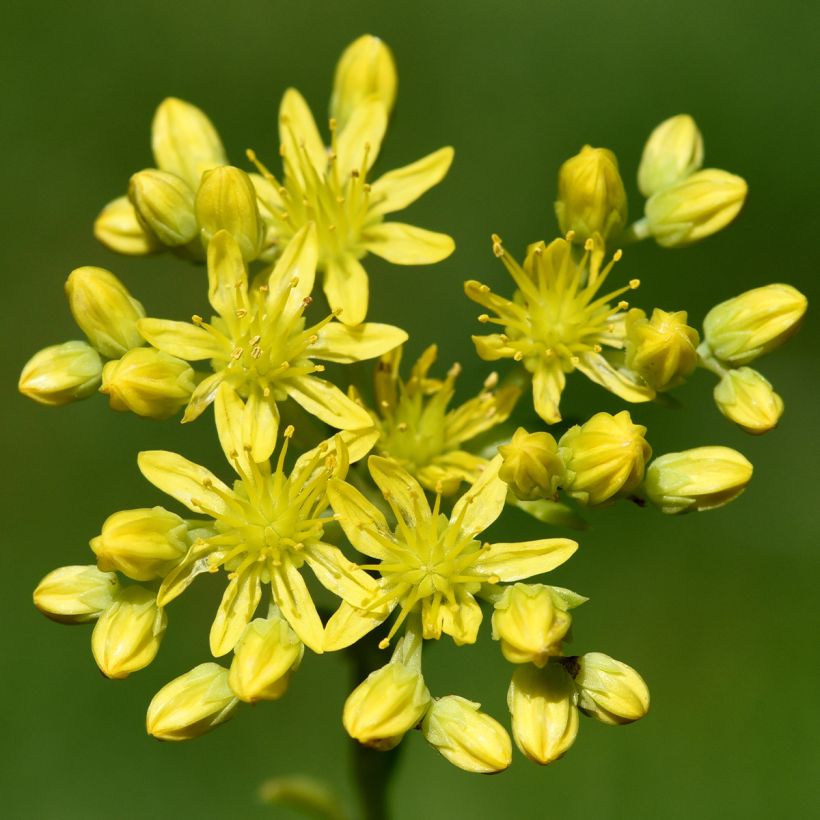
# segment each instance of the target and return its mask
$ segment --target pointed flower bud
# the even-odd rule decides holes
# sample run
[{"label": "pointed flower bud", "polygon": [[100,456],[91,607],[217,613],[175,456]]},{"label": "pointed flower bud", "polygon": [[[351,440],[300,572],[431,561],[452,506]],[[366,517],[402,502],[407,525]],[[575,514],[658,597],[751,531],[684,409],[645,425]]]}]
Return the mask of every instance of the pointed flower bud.
[{"label": "pointed flower bud", "polygon": [[651,387],[658,392],[666,391],[682,383],[695,369],[698,359],[697,349],[699,338],[696,330],[688,325],[686,311],[668,312],[655,308],[649,320],[641,309],[631,309],[626,316],[626,366],[636,373]]},{"label": "pointed flower bud", "polygon": [[106,358],[118,358],[124,355],[128,350],[146,344],[136,327],[137,321],[145,315],[142,305],[132,297],[120,280],[110,272],[102,268],[86,266],[74,270],[67,279],[65,286],[71,312],[77,324],[86,335],[93,346]]},{"label": "pointed flower bud", "polygon": [[561,644],[571,625],[571,618],[560,598],[554,596],[549,585],[517,583],[506,588],[496,604],[492,618],[493,638],[500,641],[503,655],[510,663],[532,663],[539,667],[545,666],[550,657],[561,654]]},{"label": "pointed flower bud", "polygon": [[108,678],[121,679],[149,665],[156,656],[167,625],[167,617],[164,610],[156,605],[156,594],[145,588],[135,585],[123,589],[96,623],[92,637],[92,652],[99,668]]},{"label": "pointed flower bud", "polygon": [[710,236],[728,225],[737,215],[744,204],[748,188],[743,178],[718,169],[704,169],[654,194],[646,201],[645,214],[649,231],[659,245],[666,247],[683,247]]},{"label": "pointed flower bud", "polygon": [[200,736],[232,717],[238,701],[228,684],[228,670],[212,661],[198,666],[167,684],[154,696],[148,708],[146,725],[147,733],[161,740],[180,741]]},{"label": "pointed flower bud", "polygon": [[24,366],[18,382],[18,388],[21,393],[41,404],[52,406],[60,406],[89,396],[99,388],[102,372],[102,362],[96,350],[83,341],[70,341],[65,343],[48,347],[35,354]]},{"label": "pointed flower bud", "polygon": [[245,261],[251,261],[260,254],[264,238],[264,227],[259,213],[254,186],[248,175],[234,166],[223,166],[205,173],[196,195],[195,208],[203,242],[205,246],[219,230],[226,230],[236,242]]},{"label": "pointed flower bud", "polygon": [[106,363],[103,369],[101,392],[108,395],[111,408],[118,411],[130,411],[142,416],[157,419],[165,419],[175,414],[188,403],[196,386],[195,373],[187,362],[155,349],[146,347],[129,350],[122,358]]},{"label": "pointed flower bud", "polygon": [[426,740],[433,746],[452,764],[468,772],[488,774],[502,771],[510,765],[512,757],[512,744],[508,734],[501,724],[488,715],[480,711],[480,705],[455,695],[434,699],[422,723],[422,731]]},{"label": "pointed flower bud", "polygon": [[358,38],[345,49],[336,66],[333,90],[330,105],[330,116],[336,119],[339,129],[344,128],[352,113],[364,100],[374,97],[382,102],[389,116],[395,100],[397,83],[397,72],[391,51],[380,39],[371,35],[364,35]]},{"label": "pointed flower bud", "polygon": [[509,485],[515,495],[522,500],[534,500],[540,498],[554,498],[564,474],[564,466],[558,451],[558,444],[552,435],[546,432],[529,433],[523,428],[518,428],[509,444],[500,446],[498,450],[503,458],[503,463],[499,471],[499,477]]},{"label": "pointed flower bud", "polygon": [[153,233],[164,245],[173,247],[186,244],[197,236],[198,226],[194,209],[194,192],[188,184],[177,175],[155,169],[147,169],[132,175],[129,185],[129,198],[134,207],[137,217],[149,233]]},{"label": "pointed flower bud", "polygon": [[176,514],[158,506],[153,508],[143,508],[120,511],[108,517],[103,525],[101,534],[91,540],[90,545],[98,560],[98,567],[104,571],[120,571],[128,577],[138,581],[145,581],[164,576],[185,556],[188,548],[186,522]]},{"label": "pointed flower bud", "polygon": [[665,513],[672,514],[713,509],[727,504],[743,492],[752,477],[753,466],[744,456],[731,448],[720,446],[707,446],[663,455],[651,463],[647,471],[645,486],[648,497]]},{"label": "pointed flower bud", "polygon": [[736,366],[746,364],[778,347],[790,338],[798,329],[807,309],[808,301],[800,291],[787,284],[773,284],[747,291],[712,308],[704,319],[704,338],[711,352],[720,360]]},{"label": "pointed flower bud", "polygon": [[649,710],[650,698],[648,687],[642,678],[633,668],[602,653],[593,652],[580,656],[577,660],[577,669],[574,674],[575,683],[578,688],[578,707],[586,714],[604,723],[612,725],[620,725],[633,722],[645,716]]},{"label": "pointed flower bud", "polygon": [[558,198],[555,204],[556,214],[561,231],[566,234],[573,230],[575,241],[582,243],[598,232],[605,241],[615,237],[621,232],[627,221],[627,198],[614,153],[604,148],[594,148],[586,144],[578,154],[564,162],[559,171],[558,184]]},{"label": "pointed flower bud", "polygon": [[249,623],[234,649],[234,655],[229,674],[229,686],[241,700],[251,703],[261,700],[276,700],[285,694],[292,674],[298,667],[304,653],[304,645],[276,608],[267,618],[257,618]]},{"label": "pointed flower bud", "polygon": [[114,573],[100,571],[95,565],[87,566],[67,566],[56,569],[43,578],[34,591],[33,598],[34,604],[40,612],[55,621],[68,624],[85,623],[96,619],[111,605],[119,588],[119,583]]},{"label": "pointed flower bud", "polygon": [[532,761],[544,765],[559,759],[573,744],[577,736],[579,717],[575,704],[576,692],[571,678],[562,665],[550,662],[543,670],[530,665],[518,667],[513,675],[507,696],[507,702],[512,718],[513,737],[520,751]]},{"label": "pointed flower bud", "polygon": [[94,236],[99,242],[112,251],[126,255],[141,256],[157,251],[161,246],[157,238],[150,233],[140,224],[133,206],[127,197],[122,196],[107,204],[100,213],[94,223]]},{"label": "pointed flower bud", "polygon": [[590,506],[598,505],[617,496],[625,496],[634,491],[643,479],[646,462],[651,455],[651,448],[645,438],[646,426],[633,424],[628,411],[622,411],[614,416],[603,412],[596,414],[583,424],[572,427],[562,437],[559,443],[561,455],[566,466],[566,476],[562,488],[580,503]]},{"label": "pointed flower bud", "polygon": [[659,124],[652,132],[645,145],[638,173],[638,185],[641,192],[645,197],[649,197],[661,190],[684,179],[700,168],[703,162],[703,140],[700,132],[692,117],[684,113],[670,118]]},{"label": "pointed flower bud", "polygon": [[776,427],[783,412],[784,407],[782,399],[773,389],[769,381],[760,373],[749,367],[727,370],[714,390],[715,401],[722,414],[750,434],[761,434],[769,431]]}]

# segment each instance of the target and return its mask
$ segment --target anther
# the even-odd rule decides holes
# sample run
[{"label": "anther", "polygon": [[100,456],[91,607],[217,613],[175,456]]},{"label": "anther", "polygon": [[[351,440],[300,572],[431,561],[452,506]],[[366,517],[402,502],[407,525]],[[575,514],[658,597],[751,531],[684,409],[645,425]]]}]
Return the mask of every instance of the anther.
[{"label": "anther", "polygon": [[235,315],[237,319],[241,319],[245,317],[248,313],[247,309],[242,308],[235,310]]},{"label": "anther", "polygon": [[237,346],[233,351],[231,355],[231,359],[237,360],[242,357],[243,353],[243,348]]},{"label": "anther", "polygon": [[286,427],[286,428],[283,434],[284,438],[290,439],[294,434],[295,430],[294,426],[291,424]]},{"label": "anther", "polygon": [[203,318],[200,315],[194,314],[191,319],[192,323],[197,326],[201,326],[204,322]]},{"label": "anther", "polygon": [[600,344],[594,344],[593,347],[593,351],[596,353],[600,353],[602,352],[602,348]]},{"label": "anther", "polygon": [[593,250],[594,248],[594,243],[592,239],[593,238],[588,238],[584,243],[584,250],[589,252]]},{"label": "anther", "polygon": [[302,304],[304,307],[308,307],[312,302],[313,300],[311,296],[307,294],[302,300]]},{"label": "anther", "polygon": [[617,307],[621,310],[625,310],[629,307],[629,303],[625,300],[622,300],[618,303]]},{"label": "anther", "polygon": [[623,255],[623,253],[622,249],[617,249],[613,255],[613,261],[616,262],[620,261]]},{"label": "anther", "polygon": [[484,381],[483,385],[485,389],[490,390],[497,386],[499,381],[499,377],[497,372],[493,371],[487,377]]},{"label": "anther", "polygon": [[490,288],[487,284],[483,284],[479,286],[479,292],[483,294],[490,292]]},{"label": "anther", "polygon": [[575,231],[573,230],[569,230],[566,234],[564,239],[568,242],[572,242],[575,236]]},{"label": "anther", "polygon": [[481,323],[485,323],[489,322],[490,318],[488,314],[484,313],[478,316],[478,321]]},{"label": "anther", "polygon": [[251,356],[254,360],[259,359],[262,354],[262,348],[256,345],[251,352]]},{"label": "anther", "polygon": [[629,285],[630,289],[637,289],[640,285],[640,280],[636,278],[629,281]]},{"label": "anther", "polygon": [[255,335],[249,339],[248,344],[251,346],[256,346],[259,342],[261,339],[261,335]]},{"label": "anther", "polygon": [[513,357],[514,361],[520,362],[524,357],[524,356],[523,352],[519,350],[520,351],[516,351]]},{"label": "anther", "polygon": [[397,429],[401,432],[406,432],[408,428],[408,426],[406,422],[402,422],[397,425]]}]

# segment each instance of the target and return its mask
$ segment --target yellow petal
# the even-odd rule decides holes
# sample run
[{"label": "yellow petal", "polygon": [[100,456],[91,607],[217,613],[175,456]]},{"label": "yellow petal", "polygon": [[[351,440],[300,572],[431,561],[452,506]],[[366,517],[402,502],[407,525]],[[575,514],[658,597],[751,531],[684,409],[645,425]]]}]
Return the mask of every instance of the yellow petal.
[{"label": "yellow petal", "polygon": [[351,430],[343,430],[338,434],[346,446],[348,451],[348,458],[350,463],[354,463],[362,458],[370,452],[380,437],[379,431],[373,426]]},{"label": "yellow petal", "polygon": [[147,318],[138,320],[137,327],[141,335],[155,348],[188,361],[197,361],[220,357],[225,357],[231,353],[229,342],[222,343],[206,330],[189,323],[169,320]]},{"label": "yellow petal", "polygon": [[450,236],[398,222],[386,222],[369,228],[363,233],[362,240],[367,250],[394,264],[413,265],[434,264],[446,258],[455,250],[455,243]]},{"label": "yellow petal", "polygon": [[208,259],[207,263],[209,284],[209,301],[213,307],[228,323],[232,327],[236,320],[235,314],[237,309],[247,309],[247,298],[248,280],[246,267],[238,245],[231,234],[224,230],[216,233],[208,244]]},{"label": "yellow petal", "polygon": [[267,462],[275,448],[280,416],[276,402],[270,397],[264,397],[258,389],[253,389],[247,401],[242,421],[242,439],[245,446],[250,445],[250,451],[253,461],[257,463]]},{"label": "yellow petal", "polygon": [[371,194],[372,210],[380,214],[396,212],[405,208],[442,180],[447,173],[452,162],[454,151],[452,147],[444,147],[411,164],[384,174],[372,186]]},{"label": "yellow petal", "polygon": [[487,459],[459,450],[455,450],[435,458],[416,473],[417,477],[424,487],[432,491],[437,491],[440,483],[442,492],[445,496],[456,492],[462,481],[472,483],[477,480],[488,464]]},{"label": "yellow petal", "polygon": [[230,385],[223,384],[217,393],[215,407],[215,417],[217,430],[222,448],[229,463],[246,473],[250,471],[249,456],[258,464],[267,461],[275,447],[279,421],[279,413],[274,400],[261,396],[258,390],[252,390],[248,399],[244,402]]},{"label": "yellow petal", "polygon": [[337,429],[355,429],[370,426],[371,418],[365,409],[352,401],[335,385],[313,376],[304,376],[285,382],[283,386],[290,396],[308,412]]},{"label": "yellow petal", "polygon": [[182,423],[186,423],[194,420],[199,417],[210,404],[214,402],[217,391],[225,376],[225,371],[220,371],[205,378],[197,387],[194,391],[188,404],[182,419]]},{"label": "yellow petal", "polygon": [[344,479],[347,473],[349,462],[347,449],[340,434],[335,434],[332,438],[325,440],[315,447],[299,456],[290,472],[289,485],[291,489],[291,496],[295,499],[319,472],[328,472],[328,456],[335,456],[328,478],[335,478]]},{"label": "yellow petal", "polygon": [[367,312],[369,293],[368,276],[360,262],[350,254],[327,261],[323,288],[332,311],[340,311],[339,318],[346,325],[355,326],[364,321]]},{"label": "yellow petal", "polygon": [[519,580],[550,571],[566,561],[578,549],[578,543],[569,539],[555,538],[513,543],[501,543],[489,545],[481,554],[474,565],[476,570],[498,577],[501,581],[508,582]]},{"label": "yellow petal", "polygon": [[285,159],[288,163],[288,169],[294,171],[299,183],[304,185],[304,177],[299,167],[302,157],[306,155],[316,172],[321,175],[325,170],[327,159],[327,152],[309,107],[303,97],[297,90],[290,88],[284,94],[280,105],[279,118],[279,134],[280,142],[285,152]]},{"label": "yellow petal", "polygon": [[450,519],[451,525],[458,525],[463,532],[477,534],[489,527],[498,517],[503,509],[507,493],[507,486],[497,475],[503,460],[499,454],[487,466],[473,486],[455,504]]},{"label": "yellow petal", "polygon": [[481,608],[470,593],[464,593],[459,595],[455,606],[444,604],[432,606],[430,598],[425,600],[422,606],[422,620],[425,638],[437,638],[442,632],[452,636],[457,645],[471,644],[475,643],[482,618]]},{"label": "yellow petal", "polygon": [[378,587],[375,579],[346,558],[339,548],[329,545],[320,543],[310,546],[305,552],[305,558],[317,579],[324,587],[354,606],[364,607],[371,601],[375,599]]},{"label": "yellow petal", "polygon": [[477,355],[484,361],[494,361],[506,358],[513,358],[518,350],[509,345],[509,340],[504,334],[490,334],[484,336],[476,335],[470,336],[476,348]]},{"label": "yellow petal", "polygon": [[308,355],[313,358],[342,363],[349,363],[370,359],[382,355],[407,341],[408,335],[404,330],[391,325],[375,323],[366,323],[351,327],[335,322],[329,322],[319,332],[317,341],[309,347]]},{"label": "yellow petal", "polygon": [[318,243],[316,227],[312,221],[305,225],[291,238],[268,278],[268,287],[267,306],[274,311],[283,291],[291,290],[283,313],[284,317],[289,318],[303,307],[303,300],[313,291],[318,254]]},{"label": "yellow petal", "polygon": [[161,245],[155,235],[147,233],[138,220],[134,207],[126,195],[109,202],[96,218],[94,225],[94,237],[109,249],[118,253],[137,256],[150,254],[160,249]]},{"label": "yellow petal", "polygon": [[393,460],[377,456],[371,456],[368,460],[368,466],[372,477],[386,499],[397,508],[403,520],[408,527],[413,528],[430,519],[431,511],[424,492],[418,482]]},{"label": "yellow petal", "polygon": [[445,437],[450,444],[458,444],[467,441],[505,421],[512,411],[521,392],[517,387],[507,386],[493,393],[484,393],[466,402],[445,416]]},{"label": "yellow petal", "polygon": [[533,375],[533,398],[535,409],[539,416],[550,425],[561,420],[559,405],[561,396],[565,383],[565,375],[558,361],[549,364],[543,363],[539,364]]},{"label": "yellow petal", "polygon": [[212,546],[206,543],[200,543],[191,546],[182,561],[167,574],[163,579],[157,594],[157,606],[165,607],[185,590],[198,575],[209,572],[208,556],[215,550]]},{"label": "yellow petal", "polygon": [[387,115],[385,107],[379,100],[372,98],[356,106],[347,122],[338,135],[336,144],[338,172],[342,180],[346,181],[352,171],[366,172],[371,168],[378,155],[387,124]]},{"label": "yellow petal", "polygon": [[323,653],[324,629],[315,606],[303,578],[291,562],[286,560],[271,573],[272,594],[275,602],[290,625],[305,645],[317,653]]},{"label": "yellow petal", "polygon": [[343,649],[355,643],[383,622],[390,614],[394,605],[371,611],[356,608],[343,600],[336,612],[332,615],[325,628],[324,651],[328,652]]},{"label": "yellow petal", "polygon": [[260,570],[256,565],[251,567],[233,578],[226,588],[210,631],[210,648],[214,657],[221,657],[233,649],[245,628],[252,618],[258,606],[261,596],[261,587],[259,581]]},{"label": "yellow petal", "polygon": [[[384,545],[385,541],[392,543],[393,539],[385,518],[379,510],[357,490],[345,482],[334,479],[328,482],[328,497],[336,517],[350,542],[359,552],[380,560],[386,560],[392,557],[392,552]],[[374,532],[381,537],[376,539]]]},{"label": "yellow petal", "polygon": [[590,379],[626,401],[633,402],[644,402],[652,400],[655,395],[654,390],[638,381],[638,377],[625,371],[615,369],[602,355],[593,353],[584,353],[575,367]]}]

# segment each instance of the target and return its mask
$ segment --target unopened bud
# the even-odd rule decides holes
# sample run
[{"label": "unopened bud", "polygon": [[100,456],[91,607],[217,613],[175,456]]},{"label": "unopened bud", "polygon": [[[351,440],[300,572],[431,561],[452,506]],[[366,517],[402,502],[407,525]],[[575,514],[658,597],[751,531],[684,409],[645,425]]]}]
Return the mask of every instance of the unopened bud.
[{"label": "unopened bud", "polygon": [[512,757],[512,745],[508,734],[501,724],[488,715],[480,711],[480,705],[455,695],[451,695],[433,700],[422,723],[422,731],[426,740],[432,745],[452,764],[468,772],[489,774],[502,771],[510,765]]},{"label": "unopened bud", "polygon": [[711,352],[720,360],[736,366],[746,364],[778,347],[790,338],[798,329],[808,306],[807,298],[798,290],[788,284],[773,284],[747,291],[712,308],[704,319],[704,338]]},{"label": "unopened bud", "polygon": [[119,588],[119,583],[114,573],[101,571],[94,565],[86,566],[67,566],[56,569],[43,578],[33,593],[33,602],[39,611],[54,621],[69,624],[85,623],[96,619],[111,605]]},{"label": "unopened bud", "polygon": [[110,272],[102,268],[86,266],[74,270],[67,279],[65,286],[71,312],[77,324],[86,335],[93,346],[106,358],[119,358],[132,348],[141,346],[145,343],[136,326],[137,321],[145,315],[142,305],[132,297],[120,280]]},{"label": "unopened bud", "polygon": [[138,256],[150,254],[160,249],[161,245],[156,237],[146,231],[139,221],[133,206],[126,195],[107,203],[94,222],[94,236],[102,244],[109,249],[120,254]]},{"label": "unopened bud", "polygon": [[21,393],[41,404],[52,406],[59,406],[87,397],[97,390],[100,384],[103,364],[96,350],[83,341],[70,341],[65,343],[48,347],[35,354],[24,366],[18,382],[18,388]]},{"label": "unopened bud", "polygon": [[503,458],[503,463],[499,470],[499,477],[507,483],[517,497],[523,500],[534,500],[540,498],[553,498],[564,475],[564,466],[558,451],[558,444],[552,435],[546,432],[529,433],[523,428],[517,428],[509,444],[500,446],[498,450]]},{"label": "unopened bud", "polygon": [[742,493],[752,478],[753,465],[738,452],[730,448],[721,446],[708,446],[663,455],[651,463],[646,474],[645,489],[650,500],[660,508],[662,512],[670,514],[708,510],[725,505]]},{"label": "unopened bud", "polygon": [[566,466],[566,476],[562,488],[571,496],[582,504],[590,506],[598,505],[617,496],[626,496],[637,488],[643,479],[646,462],[651,455],[651,448],[645,438],[646,427],[634,424],[628,411],[622,411],[614,416],[603,412],[595,414],[585,424],[572,427],[562,437],[559,443],[561,455]]},{"label": "unopened bud", "polygon": [[649,710],[650,698],[648,687],[642,678],[633,668],[602,653],[588,653],[577,658],[577,670],[574,675],[575,683],[578,688],[578,707],[586,714],[604,723],[612,725],[621,725],[633,722],[645,716]]},{"label": "unopened bud", "polygon": [[195,372],[187,362],[154,348],[133,348],[121,358],[107,363],[103,368],[101,392],[108,395],[111,408],[118,411],[130,411],[142,416],[157,419],[164,419],[171,416],[188,403],[196,386]]},{"label": "unopened bud", "polygon": [[129,185],[129,198],[141,223],[165,245],[173,247],[186,244],[195,238],[198,232],[198,227],[194,207],[194,192],[185,180],[174,174],[154,169],[147,169],[132,175]]},{"label": "unopened bud", "polygon": [[700,168],[703,162],[703,140],[700,132],[692,117],[684,113],[670,118],[659,124],[652,132],[645,145],[638,173],[638,185],[641,192],[645,197],[649,197],[661,190],[684,179]]},{"label": "unopened bud", "polygon": [[775,392],[770,383],[762,374],[748,367],[727,370],[714,390],[715,401],[722,414],[750,434],[761,434],[769,431],[776,427],[783,412],[784,406],[781,397]]},{"label": "unopened bud", "polygon": [[659,393],[680,385],[694,370],[698,361],[697,347],[699,342],[698,332],[687,324],[687,315],[686,311],[668,312],[655,308],[649,320],[643,310],[631,309],[626,318],[626,366],[637,374],[651,387]]},{"label": "unopened bud", "polygon": [[228,684],[228,670],[212,661],[198,666],[164,686],[153,698],[148,708],[146,724],[147,732],[158,739],[178,741],[194,738],[209,731],[232,716],[238,701]]},{"label": "unopened bud", "polygon": [[654,194],[646,203],[645,213],[649,230],[658,244],[664,247],[683,247],[712,235],[726,226],[736,217],[744,204],[748,188],[747,183],[740,177],[718,169],[704,169]]},{"label": "unopened bud", "polygon": [[627,222],[627,196],[619,173],[617,159],[611,150],[586,145],[578,154],[564,162],[559,171],[558,184],[558,198],[555,204],[556,215],[562,233],[574,232],[574,241],[582,243],[597,233],[607,240],[618,235]]}]

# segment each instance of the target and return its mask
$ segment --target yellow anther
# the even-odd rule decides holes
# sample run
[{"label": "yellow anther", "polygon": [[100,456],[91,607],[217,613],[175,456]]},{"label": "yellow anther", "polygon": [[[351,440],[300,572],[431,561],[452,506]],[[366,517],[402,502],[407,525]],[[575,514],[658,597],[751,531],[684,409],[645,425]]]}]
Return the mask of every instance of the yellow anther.
[{"label": "yellow anther", "polygon": [[245,317],[248,313],[247,309],[242,308],[235,310],[235,315],[237,319],[241,319]]},{"label": "yellow anther", "polygon": [[593,345],[593,347],[594,353],[601,353],[602,349],[601,345],[597,344]]},{"label": "yellow anther", "polygon": [[257,359],[261,357],[262,353],[262,351],[261,347],[257,346],[253,348],[251,352],[251,356],[253,359]]},{"label": "yellow anther", "polygon": [[640,285],[640,280],[636,278],[629,280],[629,285],[630,289],[637,289]]},{"label": "yellow anther", "polygon": [[401,422],[397,425],[397,429],[401,432],[405,432],[408,428],[408,426],[406,422]]},{"label": "yellow anther", "polygon": [[302,303],[303,307],[308,307],[312,302],[313,301],[312,296],[308,295],[303,298]]},{"label": "yellow anther", "polygon": [[483,382],[484,389],[490,390],[497,386],[499,379],[498,372],[492,371]]},{"label": "yellow anther", "polygon": [[588,252],[592,251],[594,248],[594,243],[592,239],[593,238],[588,238],[584,243],[584,250]]},{"label": "yellow anther", "polygon": [[622,249],[617,249],[613,255],[613,261],[616,262],[620,261],[623,255],[623,253]]},{"label": "yellow anther", "polygon": [[625,300],[620,300],[617,306],[620,310],[624,310],[628,309],[629,305],[629,303]]},{"label": "yellow anther", "polygon": [[577,366],[580,362],[580,360],[578,356],[570,356],[570,361],[573,366]]},{"label": "yellow anther", "polygon": [[482,323],[486,323],[489,322],[490,318],[488,314],[487,313],[483,313],[478,316],[478,321]]},{"label": "yellow anther", "polygon": [[261,335],[256,334],[258,335],[255,335],[249,339],[248,344],[253,347],[257,345],[261,339]]},{"label": "yellow anther", "polygon": [[285,429],[283,435],[285,438],[290,439],[294,435],[295,431],[294,425],[290,424]]},{"label": "yellow anther", "polygon": [[191,319],[192,323],[195,325],[199,326],[203,324],[204,323],[204,319],[200,316],[196,314],[194,314]]},{"label": "yellow anther", "polygon": [[524,356],[523,352],[519,350],[520,351],[516,351],[513,357],[514,361],[520,362],[524,357]]},{"label": "yellow anther", "polygon": [[243,348],[237,346],[233,351],[231,355],[231,359],[237,360],[242,357],[243,353]]}]

